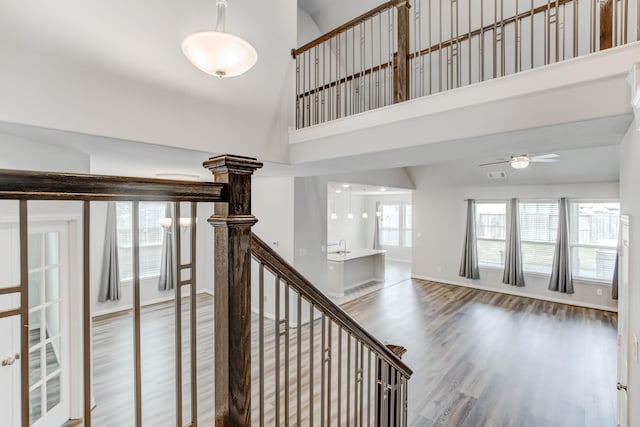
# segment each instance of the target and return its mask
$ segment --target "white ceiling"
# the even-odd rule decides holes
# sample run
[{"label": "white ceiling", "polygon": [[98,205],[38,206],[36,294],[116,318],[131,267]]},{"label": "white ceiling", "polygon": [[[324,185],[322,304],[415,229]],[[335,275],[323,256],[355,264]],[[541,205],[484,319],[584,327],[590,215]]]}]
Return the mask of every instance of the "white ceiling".
[{"label": "white ceiling", "polygon": [[268,2],[245,0],[230,0],[227,12],[227,31],[243,38],[253,44],[259,54],[259,60],[255,67],[244,76],[232,79],[217,79],[200,72],[187,61],[181,51],[182,40],[191,33],[215,28],[216,12],[214,0],[165,1],[145,0],[84,0],[28,1],[0,0],[0,46],[7,47],[20,46],[71,57],[131,78],[144,81],[214,102],[241,106],[246,109],[267,110],[272,114],[277,98],[273,82],[282,80],[290,64],[289,51],[295,42],[295,2],[288,0],[272,0]]}]

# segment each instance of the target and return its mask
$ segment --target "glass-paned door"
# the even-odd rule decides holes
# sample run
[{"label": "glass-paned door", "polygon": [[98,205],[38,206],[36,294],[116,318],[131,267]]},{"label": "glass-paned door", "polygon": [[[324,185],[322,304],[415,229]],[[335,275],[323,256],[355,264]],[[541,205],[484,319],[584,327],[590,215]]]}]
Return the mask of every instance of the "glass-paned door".
[{"label": "glass-paned door", "polygon": [[68,247],[66,227],[60,226],[39,226],[30,228],[28,245],[29,287],[29,406],[30,425],[38,427],[59,426],[69,420],[68,389],[69,385],[68,358],[68,308],[66,304],[68,297]]}]

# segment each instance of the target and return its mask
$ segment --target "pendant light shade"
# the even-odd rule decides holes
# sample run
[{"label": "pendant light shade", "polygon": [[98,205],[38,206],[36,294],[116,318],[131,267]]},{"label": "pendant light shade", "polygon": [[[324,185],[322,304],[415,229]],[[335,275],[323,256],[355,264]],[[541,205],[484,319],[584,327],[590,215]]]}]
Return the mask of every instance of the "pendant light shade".
[{"label": "pendant light shade", "polygon": [[253,46],[241,38],[225,32],[226,9],[227,5],[226,0],[217,0],[217,21],[216,30],[195,33],[185,38],[182,44],[182,51],[189,61],[196,67],[205,73],[223,78],[239,76],[253,67],[257,61],[257,53]]}]

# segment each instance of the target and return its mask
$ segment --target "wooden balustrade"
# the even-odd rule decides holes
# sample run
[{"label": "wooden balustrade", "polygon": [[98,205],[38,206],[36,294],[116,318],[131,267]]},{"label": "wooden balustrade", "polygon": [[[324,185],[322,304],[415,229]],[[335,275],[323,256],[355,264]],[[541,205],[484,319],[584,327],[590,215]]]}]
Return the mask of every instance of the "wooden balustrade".
[{"label": "wooden balustrade", "polygon": [[296,66],[296,127],[302,128],[423,96],[491,79],[621,45],[639,39],[638,13],[630,17],[629,4],[633,1],[638,12],[637,0],[548,0],[542,4],[522,1],[508,2],[504,0],[459,0],[445,3],[432,0],[388,1],[292,51]]}]

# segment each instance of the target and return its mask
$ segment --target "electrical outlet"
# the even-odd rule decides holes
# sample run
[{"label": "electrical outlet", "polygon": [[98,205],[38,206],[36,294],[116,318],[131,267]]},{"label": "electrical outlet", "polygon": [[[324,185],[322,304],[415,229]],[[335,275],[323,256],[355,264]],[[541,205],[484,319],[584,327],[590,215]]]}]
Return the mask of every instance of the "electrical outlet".
[{"label": "electrical outlet", "polygon": [[602,296],[603,294],[603,292],[601,288],[599,288],[596,290],[596,294],[599,296]]}]

